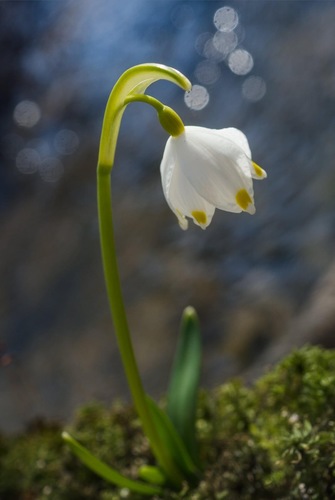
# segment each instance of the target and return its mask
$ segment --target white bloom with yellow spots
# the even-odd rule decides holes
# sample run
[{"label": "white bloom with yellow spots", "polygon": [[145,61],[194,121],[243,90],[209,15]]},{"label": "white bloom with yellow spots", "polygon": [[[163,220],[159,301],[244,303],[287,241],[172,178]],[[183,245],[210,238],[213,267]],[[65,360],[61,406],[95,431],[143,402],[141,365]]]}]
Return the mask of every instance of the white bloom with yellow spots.
[{"label": "white bloom with yellow spots", "polygon": [[264,179],[267,173],[251,160],[251,153],[247,139],[240,130],[233,128],[228,128],[216,130],[193,126],[186,126],[183,132],[176,136],[172,136],[168,139],[161,164],[161,175],[164,194],[170,207],[177,217],[182,230],[188,228],[187,216],[203,229],[209,225],[216,208],[231,212],[238,212],[245,211],[251,214],[255,214],[255,208],[253,196],[253,179]]}]

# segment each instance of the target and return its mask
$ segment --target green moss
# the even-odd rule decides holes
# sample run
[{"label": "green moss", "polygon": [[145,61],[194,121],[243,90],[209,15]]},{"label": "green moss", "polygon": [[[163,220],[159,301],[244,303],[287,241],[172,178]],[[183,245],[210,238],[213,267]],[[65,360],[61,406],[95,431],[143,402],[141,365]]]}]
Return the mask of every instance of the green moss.
[{"label": "green moss", "polygon": [[[238,381],[231,381],[214,391],[201,393],[197,415],[197,424],[200,451],[204,468],[203,478],[199,485],[191,490],[186,486],[180,493],[166,492],[165,499],[187,499],[191,500],[226,499],[232,500],[275,499],[280,500],[303,499],[313,500],[335,498],[335,352],[313,347],[294,352],[274,369],[257,382],[253,388],[248,388]],[[0,436],[0,498],[7,500],[80,500],[118,500],[122,498],[137,499],[137,495],[126,496],[90,472],[73,456],[61,439],[61,426],[39,422],[29,428],[26,433],[15,437]],[[69,431],[100,458],[131,477],[136,477],[136,471],[141,464],[152,463],[152,457],[133,409],[117,405],[109,410],[98,404],[93,404],[80,410]]]}]

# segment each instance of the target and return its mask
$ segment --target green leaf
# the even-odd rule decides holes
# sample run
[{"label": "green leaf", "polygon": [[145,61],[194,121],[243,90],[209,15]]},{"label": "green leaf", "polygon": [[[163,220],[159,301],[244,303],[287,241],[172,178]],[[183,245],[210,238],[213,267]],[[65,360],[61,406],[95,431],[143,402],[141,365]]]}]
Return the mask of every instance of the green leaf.
[{"label": "green leaf", "polygon": [[192,458],[197,462],[197,447],[195,429],[197,398],[200,378],[202,349],[201,348],[201,337],[198,319],[195,310],[191,307],[187,307],[183,314],[181,325],[180,336],[171,376],[167,399],[167,413],[174,425]]},{"label": "green leaf", "polygon": [[178,433],[174,427],[168,415],[147,395],[147,402],[158,433],[162,442],[183,474],[186,479],[191,482],[198,478],[200,472],[197,466],[192,459]]},{"label": "green leaf", "polygon": [[81,461],[84,464],[91,470],[104,479],[119,487],[126,488],[134,492],[140,493],[144,495],[150,495],[161,494],[163,490],[158,486],[144,483],[126,478],[116,471],[102,462],[90,453],[85,447],[80,444],[71,436],[67,432],[63,432],[62,436],[64,440]]}]

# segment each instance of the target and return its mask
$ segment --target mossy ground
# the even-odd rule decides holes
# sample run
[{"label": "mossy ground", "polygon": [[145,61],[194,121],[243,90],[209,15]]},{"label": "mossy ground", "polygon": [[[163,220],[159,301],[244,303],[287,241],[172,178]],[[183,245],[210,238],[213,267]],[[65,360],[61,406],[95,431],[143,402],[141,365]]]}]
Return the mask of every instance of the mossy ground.
[{"label": "mossy ground", "polygon": [[[311,347],[293,353],[251,388],[247,388],[237,381],[232,381],[211,392],[201,392],[197,423],[200,451],[204,468],[203,477],[196,488],[190,489],[185,485],[184,491],[176,493],[169,491],[161,498],[202,500],[217,499],[241,500],[290,499],[322,500],[335,498],[335,352]],[[14,437],[0,436],[0,499],[5,500],[113,500],[127,498],[134,500],[140,496],[115,489],[86,469],[71,453],[61,438],[62,425],[42,422],[31,424],[24,434]],[[152,457],[136,416],[131,408],[116,404],[110,411],[97,403],[80,410],[69,431],[95,454],[118,470],[134,478],[140,464],[152,463]]]}]

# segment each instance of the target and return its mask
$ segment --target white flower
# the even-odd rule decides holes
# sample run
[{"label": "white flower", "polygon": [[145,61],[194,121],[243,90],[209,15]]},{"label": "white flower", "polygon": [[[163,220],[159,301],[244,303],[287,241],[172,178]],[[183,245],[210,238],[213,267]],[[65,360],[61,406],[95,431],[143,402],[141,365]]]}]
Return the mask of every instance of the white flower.
[{"label": "white flower", "polygon": [[187,229],[188,225],[187,216],[204,230],[210,223],[216,208],[231,212],[238,212],[245,211],[251,214],[255,213],[253,194],[253,179],[264,179],[267,173],[251,160],[251,154],[247,138],[240,130],[233,128],[228,128],[216,130],[193,126],[186,126],[183,133],[175,137],[170,137],[167,142],[161,164],[161,173],[163,190],[168,204],[177,217],[182,229]]}]

